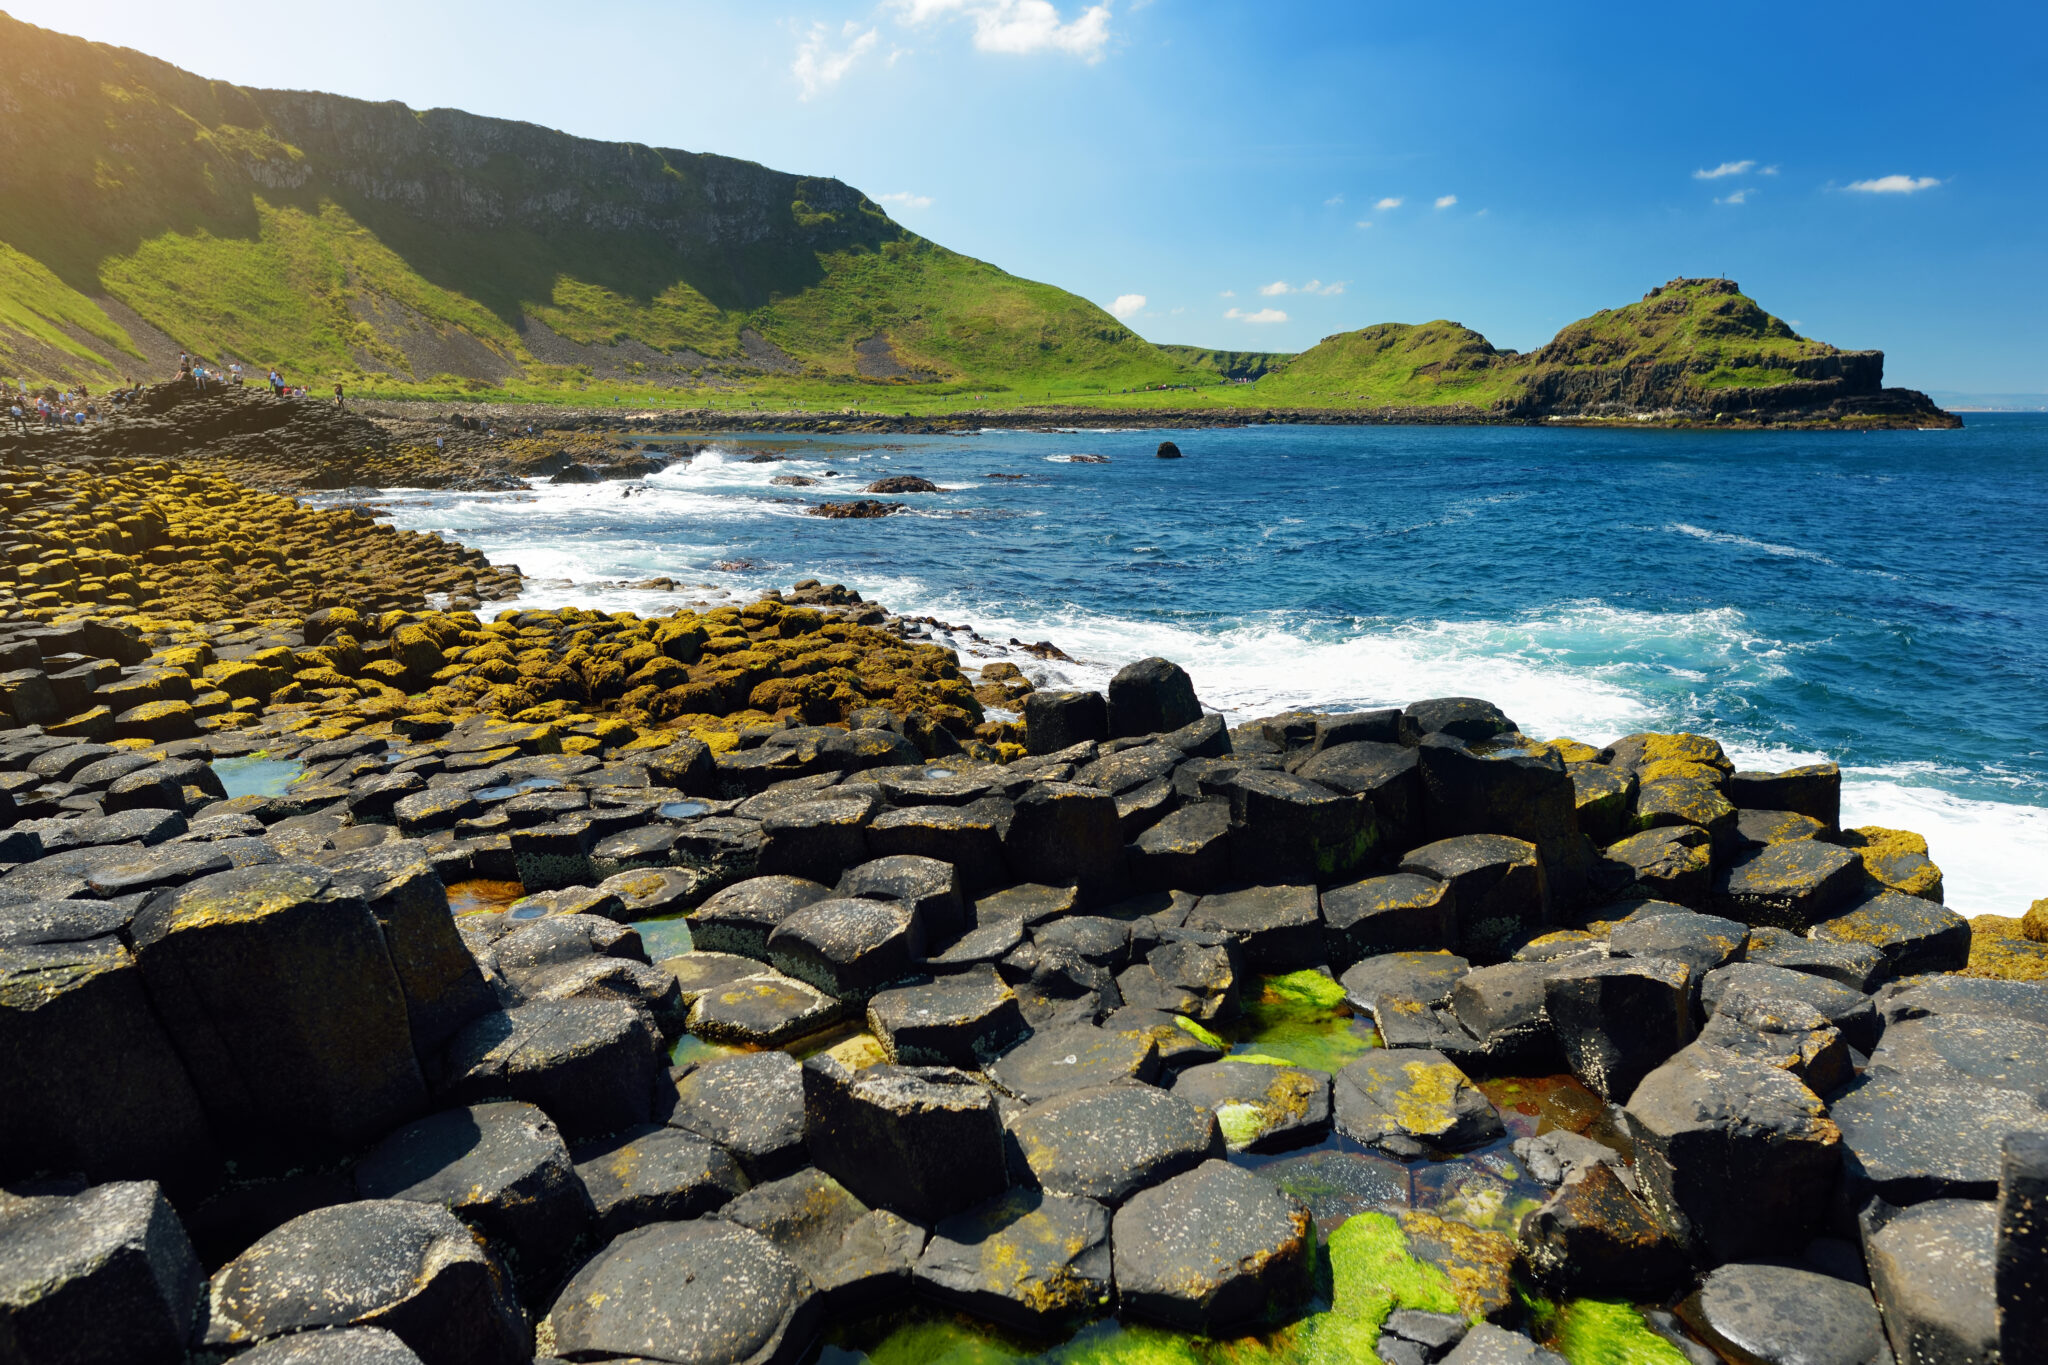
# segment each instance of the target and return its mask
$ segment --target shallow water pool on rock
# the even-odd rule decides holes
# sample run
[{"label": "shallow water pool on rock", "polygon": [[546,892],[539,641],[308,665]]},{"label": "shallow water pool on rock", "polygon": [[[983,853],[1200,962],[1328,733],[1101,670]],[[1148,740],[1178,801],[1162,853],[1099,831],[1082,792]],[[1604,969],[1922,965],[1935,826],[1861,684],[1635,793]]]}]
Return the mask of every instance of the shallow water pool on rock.
[{"label": "shallow water pool on rock", "polygon": [[282,796],[304,771],[305,765],[297,760],[276,759],[260,754],[214,759],[209,765],[221,782],[228,800],[244,796]]},{"label": "shallow water pool on rock", "polygon": [[1253,978],[1245,987],[1239,1018],[1213,1026],[1213,1031],[1230,1045],[1231,1054],[1274,1056],[1292,1064],[1334,1073],[1359,1056],[1382,1045],[1370,1020],[1355,1013],[1344,999],[1343,989],[1332,979],[1316,971],[1307,971]]}]

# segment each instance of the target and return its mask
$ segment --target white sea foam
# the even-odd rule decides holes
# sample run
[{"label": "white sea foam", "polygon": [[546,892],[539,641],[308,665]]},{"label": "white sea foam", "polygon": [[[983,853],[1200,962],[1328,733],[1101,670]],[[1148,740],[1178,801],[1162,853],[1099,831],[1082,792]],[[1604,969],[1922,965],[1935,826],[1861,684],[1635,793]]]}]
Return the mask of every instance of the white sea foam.
[{"label": "white sea foam", "polygon": [[1707,542],[1732,545],[1778,556],[1806,559],[1826,564],[1835,562],[1825,556],[1804,548],[1773,543],[1732,533],[1716,531],[1685,523],[1670,523],[1664,530],[1693,537]]}]

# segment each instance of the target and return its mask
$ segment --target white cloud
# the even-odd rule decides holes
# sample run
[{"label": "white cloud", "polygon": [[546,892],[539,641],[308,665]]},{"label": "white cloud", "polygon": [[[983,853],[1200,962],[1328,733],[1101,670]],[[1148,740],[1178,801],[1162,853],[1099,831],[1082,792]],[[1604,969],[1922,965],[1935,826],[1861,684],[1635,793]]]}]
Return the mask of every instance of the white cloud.
[{"label": "white cloud", "polygon": [[1259,292],[1262,296],[1272,297],[1285,295],[1293,291],[1291,286],[1286,281],[1277,281],[1260,287]]},{"label": "white cloud", "polygon": [[1109,38],[1110,6],[1106,3],[1091,4],[1071,20],[1062,20],[1059,10],[1048,0],[892,0],[891,6],[905,24],[918,25],[956,17],[972,18],[974,25],[974,46],[981,51],[1026,55],[1046,51],[1064,52],[1092,63],[1100,59]]},{"label": "white cloud", "polygon": [[1375,208],[1382,211],[1390,211],[1400,207],[1404,201],[1401,197],[1386,197],[1376,201]]},{"label": "white cloud", "polygon": [[1373,226],[1372,220],[1360,220],[1354,225],[1360,229],[1366,229]]},{"label": "white cloud", "polygon": [[1893,174],[1871,179],[1852,182],[1845,188],[1855,192],[1881,194],[1912,194],[1938,186],[1942,183],[1941,179],[1930,177],[1915,177],[1899,174]]},{"label": "white cloud", "polygon": [[1713,202],[1717,204],[1728,205],[1740,205],[1746,203],[1748,197],[1753,191],[1749,188],[1744,188],[1732,192],[1725,196],[1716,197]]},{"label": "white cloud", "polygon": [[1237,308],[1232,308],[1226,311],[1225,318],[1256,324],[1268,324],[1288,322],[1288,314],[1278,309],[1269,307],[1253,312],[1246,312]]},{"label": "white cloud", "polygon": [[1141,311],[1147,305],[1147,297],[1141,294],[1131,293],[1118,296],[1110,305],[1108,311],[1121,320],[1127,320]]},{"label": "white cloud", "polygon": [[[1710,169],[1698,169],[1693,172],[1693,178],[1701,180],[1710,180],[1746,174],[1752,170],[1757,164],[1754,159],[1745,159],[1737,161],[1724,162]],[[1775,173],[1774,167],[1771,171],[1765,173]]]},{"label": "white cloud", "polygon": [[1435,198],[1434,207],[1439,210],[1451,207],[1457,204],[1459,198],[1454,194],[1448,194]]},{"label": "white cloud", "polygon": [[823,22],[814,22],[808,36],[799,44],[792,70],[802,87],[801,98],[807,100],[825,91],[842,79],[857,61],[876,45],[879,33],[871,27],[862,32],[859,23],[848,21],[839,33],[841,44],[835,48],[830,30]]},{"label": "white cloud", "polygon": [[877,202],[901,208],[912,209],[923,209],[931,207],[934,202],[933,197],[905,192],[884,193],[874,197]]},{"label": "white cloud", "polygon": [[1237,297],[1234,290],[1227,289],[1221,292],[1220,297],[1228,299]]},{"label": "white cloud", "polygon": [[1780,171],[1780,166],[1773,164],[1761,168],[1759,174],[1766,176],[1774,176],[1778,175]]},{"label": "white cloud", "polygon": [[1340,193],[1324,200],[1325,207],[1332,207],[1342,205],[1345,201],[1345,196]]}]

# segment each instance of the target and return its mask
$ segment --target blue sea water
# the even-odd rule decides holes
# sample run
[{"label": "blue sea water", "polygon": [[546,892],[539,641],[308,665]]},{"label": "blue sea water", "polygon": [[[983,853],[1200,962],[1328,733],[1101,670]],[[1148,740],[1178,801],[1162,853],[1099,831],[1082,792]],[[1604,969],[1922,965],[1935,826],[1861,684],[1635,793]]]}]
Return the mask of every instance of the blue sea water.
[{"label": "blue sea water", "polygon": [[[965,663],[1012,658],[1041,680],[1099,686],[1124,661],[1159,653],[1187,666],[1205,703],[1242,718],[1295,706],[1357,708],[1454,693],[1494,699],[1530,733],[1605,742],[1632,730],[1686,728],[1715,735],[1745,767],[1833,758],[1845,767],[1845,823],[1881,823],[1927,833],[1957,909],[2020,914],[2048,883],[2048,416],[1972,415],[1965,430],[1860,434],[1269,426],[1234,430],[997,432],[941,437],[733,438],[638,485],[546,486],[505,494],[406,493],[389,499],[398,525],[443,532],[533,576],[525,602],[663,610],[708,594],[635,592],[622,584],[657,574],[742,595],[812,576],[845,583],[895,611],[975,627],[986,643],[957,635]],[[806,517],[804,507],[892,474],[921,474],[944,487],[883,521]],[[1054,642],[1079,662],[1042,664],[1006,646],[1011,639]],[[1186,459],[1154,459],[1161,437],[1175,439]],[[816,478],[814,488],[772,485],[783,474]]]}]

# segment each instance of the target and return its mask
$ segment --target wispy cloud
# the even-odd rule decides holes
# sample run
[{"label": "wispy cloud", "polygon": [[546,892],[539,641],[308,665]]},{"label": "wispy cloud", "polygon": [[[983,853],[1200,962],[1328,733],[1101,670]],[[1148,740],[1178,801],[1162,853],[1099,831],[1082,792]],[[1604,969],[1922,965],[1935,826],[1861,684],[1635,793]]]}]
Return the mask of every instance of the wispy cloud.
[{"label": "wispy cloud", "polygon": [[1389,211],[1399,208],[1405,201],[1400,197],[1385,197],[1377,201],[1374,207],[1381,211]]},{"label": "wispy cloud", "polygon": [[1024,55],[1049,51],[1067,53],[1091,63],[1100,60],[1110,36],[1110,6],[1106,3],[1089,5],[1070,20],[1062,19],[1059,9],[1048,0],[891,0],[890,6],[904,24],[919,25],[956,18],[973,20],[975,48],[983,51]]},{"label": "wispy cloud", "polygon": [[1439,210],[1446,209],[1458,204],[1458,197],[1454,194],[1448,194],[1435,198],[1434,207]]},{"label": "wispy cloud", "polygon": [[1227,289],[1220,293],[1220,298],[1231,299],[1236,297],[1235,290]]},{"label": "wispy cloud", "polygon": [[1880,177],[1852,182],[1845,188],[1854,192],[1877,194],[1912,194],[1936,187],[1942,183],[1940,179],[1932,177],[1914,177],[1901,174],[1893,174]]},{"label": "wispy cloud", "polygon": [[1258,292],[1263,296],[1272,297],[1294,294],[1332,296],[1343,294],[1348,282],[1340,281],[1325,283],[1316,278],[1295,286],[1285,281],[1277,281],[1261,287]]},{"label": "wispy cloud", "polygon": [[1327,198],[1324,202],[1324,206],[1331,207],[1342,205],[1345,201],[1345,196],[1340,193]]},{"label": "wispy cloud", "polygon": [[1693,178],[1701,180],[1712,180],[1747,174],[1758,164],[1753,158],[1744,160],[1724,162],[1710,169],[1704,168],[1693,171]]},{"label": "wispy cloud", "polygon": [[877,202],[905,209],[923,209],[931,207],[934,202],[933,197],[906,192],[895,192],[874,196]]},{"label": "wispy cloud", "polygon": [[791,69],[802,87],[800,99],[808,100],[837,84],[857,62],[875,46],[878,40],[877,30],[871,27],[863,30],[857,22],[849,21],[840,29],[836,44],[831,30],[823,22],[813,22],[809,33],[799,44]]},{"label": "wispy cloud", "polygon": [[1110,305],[1108,311],[1121,320],[1126,320],[1134,316],[1144,309],[1147,303],[1147,296],[1135,293],[1129,293],[1118,296]]},{"label": "wispy cloud", "polygon": [[1373,226],[1373,220],[1358,220],[1355,225],[1358,229],[1366,229]]},{"label": "wispy cloud", "polygon": [[1736,190],[1724,196],[1717,196],[1712,202],[1723,205],[1740,205],[1746,203],[1749,196],[1754,191],[1748,187]]},{"label": "wispy cloud", "polygon": [[1225,318],[1255,324],[1274,324],[1288,321],[1288,314],[1281,310],[1269,307],[1252,312],[1247,312],[1234,307],[1226,311]]}]

